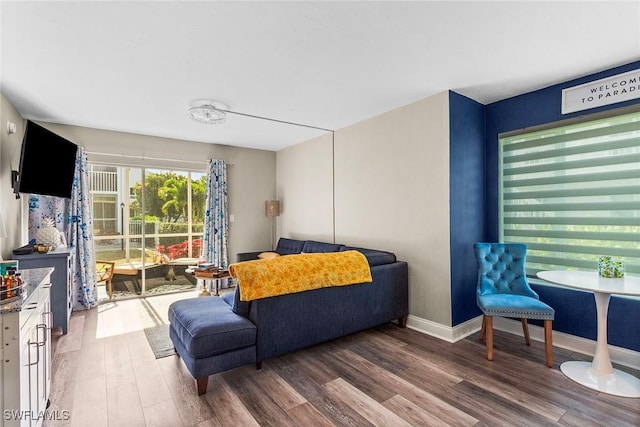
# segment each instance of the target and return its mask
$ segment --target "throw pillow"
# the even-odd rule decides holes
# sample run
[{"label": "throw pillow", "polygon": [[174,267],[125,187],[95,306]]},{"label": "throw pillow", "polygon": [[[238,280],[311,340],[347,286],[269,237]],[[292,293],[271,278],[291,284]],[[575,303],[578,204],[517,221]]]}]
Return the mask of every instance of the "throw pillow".
[{"label": "throw pillow", "polygon": [[260,259],[270,259],[275,258],[280,256],[281,255],[276,252],[263,252],[258,255],[259,260]]}]

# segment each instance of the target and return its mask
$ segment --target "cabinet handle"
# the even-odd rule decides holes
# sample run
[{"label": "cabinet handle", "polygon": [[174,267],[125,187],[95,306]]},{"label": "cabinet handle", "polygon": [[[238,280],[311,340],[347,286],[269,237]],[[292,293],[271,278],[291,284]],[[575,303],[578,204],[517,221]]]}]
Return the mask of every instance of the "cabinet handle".
[{"label": "cabinet handle", "polygon": [[[38,340],[35,344],[39,347],[45,345],[47,341],[47,335],[46,330],[48,329],[46,324],[38,324],[36,327],[36,336]],[[43,329],[44,337],[42,342],[39,341],[39,330]]]},{"label": "cabinet handle", "polygon": [[35,343],[29,342],[29,346],[36,345],[36,361],[32,363],[31,360],[31,350],[29,350],[28,361],[29,361],[27,365],[27,366],[31,366],[39,364],[40,360],[39,351],[39,347],[38,343]]},{"label": "cabinet handle", "polygon": [[24,307],[23,310],[31,310],[37,308],[37,303],[30,303],[30,304]]},{"label": "cabinet handle", "polygon": [[48,325],[47,329],[51,330],[53,326],[53,312],[51,311],[47,311],[42,314],[44,315],[48,315],[49,317]]}]

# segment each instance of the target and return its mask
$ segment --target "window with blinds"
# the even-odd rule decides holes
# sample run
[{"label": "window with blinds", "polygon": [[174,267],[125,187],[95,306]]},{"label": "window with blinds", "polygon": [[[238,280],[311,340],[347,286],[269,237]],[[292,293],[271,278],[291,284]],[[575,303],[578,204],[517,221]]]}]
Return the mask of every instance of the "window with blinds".
[{"label": "window with blinds", "polygon": [[608,255],[624,261],[626,274],[640,275],[640,111],[629,114],[500,138],[500,239],[505,242],[521,242],[527,244],[527,274],[532,275],[541,270],[556,269],[581,270],[596,270],[599,255]]}]

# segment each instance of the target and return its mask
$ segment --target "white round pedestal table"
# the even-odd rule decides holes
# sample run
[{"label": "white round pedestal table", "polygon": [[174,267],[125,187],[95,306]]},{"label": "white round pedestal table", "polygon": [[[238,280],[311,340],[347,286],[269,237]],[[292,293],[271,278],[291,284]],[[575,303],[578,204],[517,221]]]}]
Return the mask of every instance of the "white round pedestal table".
[{"label": "white round pedestal table", "polygon": [[607,340],[607,317],[609,301],[612,294],[623,295],[640,296],[640,278],[636,277],[612,278],[604,278],[599,276],[597,272],[575,271],[542,271],[536,274],[541,279],[561,286],[593,292],[595,298],[597,313],[597,335],[596,350],[592,362],[576,361],[570,361],[562,363],[560,369],[569,378],[587,387],[601,392],[624,397],[640,398],[640,379],[623,371],[613,368],[610,359]]}]

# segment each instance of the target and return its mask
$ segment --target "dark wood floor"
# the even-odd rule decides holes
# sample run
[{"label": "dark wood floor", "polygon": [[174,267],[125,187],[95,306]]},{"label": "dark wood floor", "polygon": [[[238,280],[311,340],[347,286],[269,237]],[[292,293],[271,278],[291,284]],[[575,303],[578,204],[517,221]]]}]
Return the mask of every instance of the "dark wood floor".
[{"label": "dark wood floor", "polygon": [[[70,334],[55,337],[54,371],[50,411],[67,412],[71,418],[46,421],[44,425],[113,426],[255,426],[403,426],[500,426],[640,426],[640,399],[620,398],[590,390],[568,379],[558,368],[563,361],[590,358],[554,348],[554,368],[545,367],[543,343],[534,342],[527,348],[522,337],[496,331],[494,361],[486,361],[484,346],[476,334],[453,345],[409,329],[390,324],[264,362],[261,370],[248,366],[210,377],[207,395],[197,397],[193,380],[178,357],[154,358],[142,330],[148,321],[162,322],[168,300],[157,299],[151,303],[140,300],[122,301],[72,315]],[[637,376],[637,371],[619,367]]]}]

